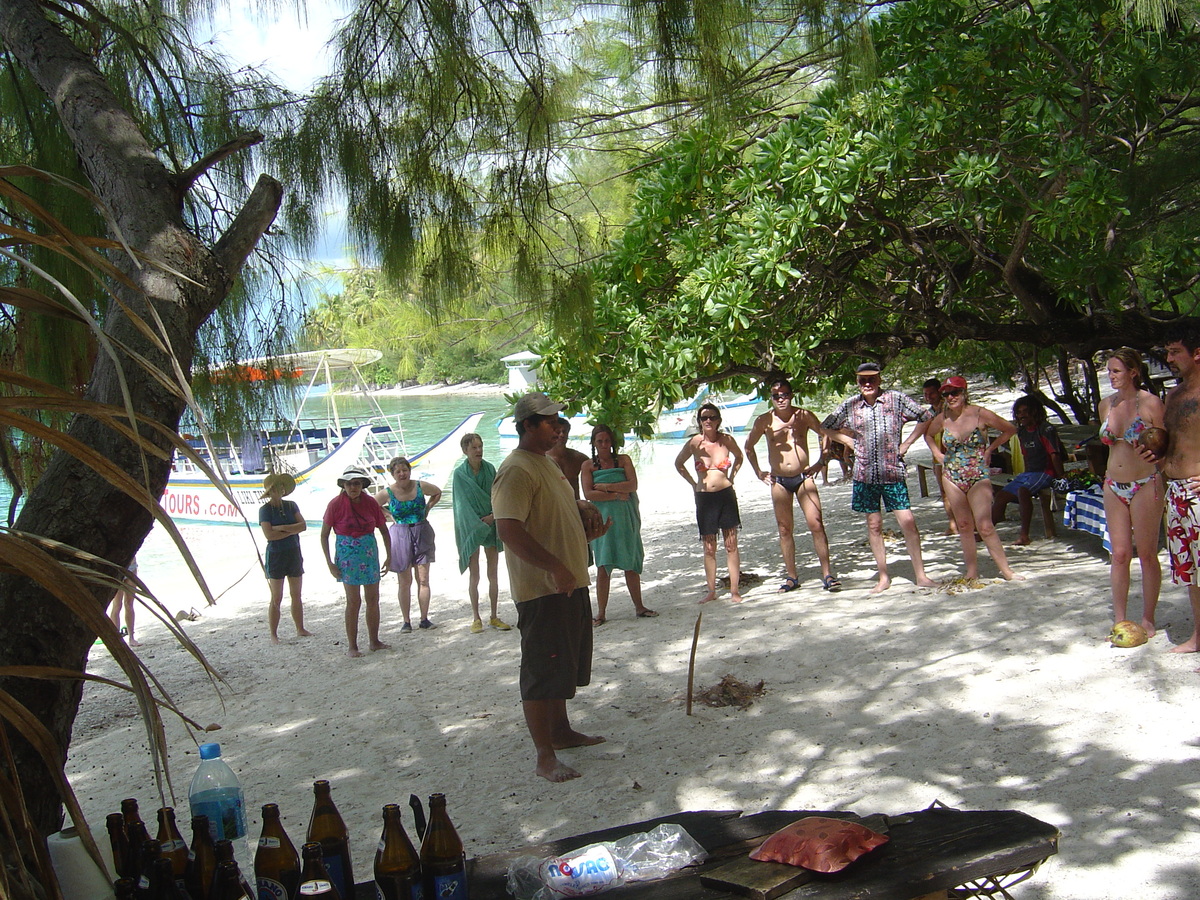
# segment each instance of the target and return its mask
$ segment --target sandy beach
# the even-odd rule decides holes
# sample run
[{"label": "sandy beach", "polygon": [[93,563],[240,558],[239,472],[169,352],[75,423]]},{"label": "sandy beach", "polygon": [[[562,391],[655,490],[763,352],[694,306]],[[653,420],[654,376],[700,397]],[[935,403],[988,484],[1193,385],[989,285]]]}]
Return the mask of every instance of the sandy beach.
[{"label": "sandy beach", "polygon": [[[661,617],[638,620],[617,575],[607,623],[596,630],[592,681],[569,706],[575,726],[608,742],[562,754],[584,777],[558,786],[537,778],[517,692],[517,631],[471,634],[465,575],[458,575],[449,508],[434,510],[440,557],[432,569],[434,630],[401,635],[395,575],[383,580],[383,638],[393,649],[347,660],[341,589],[324,570],[316,528],[304,534],[307,639],[294,638],[285,600],[280,645],[271,645],[265,625],[266,585],[256,573],[251,536],[231,527],[190,531],[204,551],[200,563],[222,597],[216,607],[200,608],[194,588],[143,565],[142,576],[172,612],[196,606],[201,617],[183,626],[227,683],[219,688],[144,610],[139,620],[140,653],[178,704],[197,721],[221,726],[199,740],[218,740],[245,789],[251,838],[258,837],[260,804],[277,802],[294,843],[302,840],[312,803],[311,782],[324,777],[350,829],[357,880],[369,879],[383,804],[441,791],[471,857],[688,809],[838,809],[895,815],[939,801],[963,809],[1019,809],[1062,829],[1061,852],[1013,895],[1044,900],[1185,900],[1200,896],[1199,658],[1166,652],[1191,632],[1186,592],[1167,584],[1159,606],[1157,637],[1132,651],[1109,647],[1109,568],[1098,537],[1059,527],[1059,540],[1045,541],[1035,514],[1032,546],[1016,548],[1015,507],[999,529],[1014,569],[1029,580],[1003,583],[981,548],[982,589],[958,591],[947,583],[963,571],[958,538],[941,536],[946,524],[938,497],[919,498],[915,465],[909,479],[930,576],[947,584],[940,589],[916,588],[901,540],[888,542],[894,586],[881,596],[868,596],[875,575],[861,516],[851,511],[849,482],[821,488],[824,513],[842,592],[825,593],[802,516],[796,532],[801,588],[778,595],[781,565],[768,491],[747,468],[738,479],[743,570],[762,576],[738,606],[726,598],[698,608],[704,587],[692,497],[671,466],[680,443],[660,441],[637,452],[646,552],[645,600]],[[158,804],[142,726],[131,698],[109,687],[87,685],[67,768],[93,828],[103,837],[104,816],[132,795],[151,813]],[[728,675],[766,688],[751,707],[684,709],[688,656],[697,615],[703,608],[696,685],[707,688]],[[186,821],[186,787],[198,760],[194,737],[175,720],[167,720],[176,806]],[[111,678],[121,674],[103,647],[96,647],[89,668]],[[501,616],[516,622],[502,563]],[[1141,614],[1136,563],[1131,613]]]}]

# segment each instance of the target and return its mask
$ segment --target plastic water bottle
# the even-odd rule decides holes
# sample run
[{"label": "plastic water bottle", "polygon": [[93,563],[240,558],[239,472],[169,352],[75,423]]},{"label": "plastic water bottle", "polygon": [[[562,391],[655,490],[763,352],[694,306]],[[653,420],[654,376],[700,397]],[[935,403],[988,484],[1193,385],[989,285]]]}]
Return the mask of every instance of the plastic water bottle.
[{"label": "plastic water bottle", "polygon": [[205,815],[208,819],[210,832],[214,841],[225,839],[234,840],[246,834],[243,792],[236,774],[221,757],[221,749],[219,743],[206,743],[199,746],[201,761],[190,784],[189,797],[192,816]]}]

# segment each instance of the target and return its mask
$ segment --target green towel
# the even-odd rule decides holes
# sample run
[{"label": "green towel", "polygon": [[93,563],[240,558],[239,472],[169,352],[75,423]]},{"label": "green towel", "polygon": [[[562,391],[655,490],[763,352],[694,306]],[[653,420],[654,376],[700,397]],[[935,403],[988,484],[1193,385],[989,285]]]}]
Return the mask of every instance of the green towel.
[{"label": "green towel", "polygon": [[[611,518],[613,523],[608,532],[591,543],[596,566],[630,572],[641,573],[644,561],[644,549],[640,535],[641,523],[638,495],[634,492],[628,495],[628,500],[616,500],[594,501],[604,520]],[[624,469],[619,467],[611,469],[597,469],[592,472],[593,483],[618,483],[626,480]]]},{"label": "green towel", "polygon": [[487,525],[480,520],[492,513],[491,490],[496,472],[495,466],[484,459],[477,474],[473,472],[465,456],[452,475],[452,502],[456,540],[459,558],[460,573],[468,568],[470,557],[481,547],[503,547],[498,538],[495,525]]}]

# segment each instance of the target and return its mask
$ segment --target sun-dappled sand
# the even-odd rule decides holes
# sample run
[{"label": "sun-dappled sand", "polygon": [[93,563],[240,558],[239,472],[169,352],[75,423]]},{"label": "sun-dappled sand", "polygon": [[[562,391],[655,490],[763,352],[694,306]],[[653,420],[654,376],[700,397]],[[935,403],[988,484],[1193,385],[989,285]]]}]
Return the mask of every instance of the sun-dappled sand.
[{"label": "sun-dappled sand", "polygon": [[[440,790],[471,856],[689,809],[843,809],[894,814],[940,802],[966,809],[1018,808],[1062,830],[1061,854],[1015,894],[1023,898],[1182,900],[1200,895],[1200,806],[1196,735],[1200,733],[1200,681],[1194,656],[1166,652],[1191,632],[1186,594],[1164,586],[1155,638],[1129,651],[1109,647],[1108,570],[1097,538],[1060,527],[1058,539],[1017,546],[1014,516],[997,527],[1022,582],[1002,582],[989,558],[980,558],[982,587],[916,588],[900,541],[888,542],[892,588],[871,597],[876,576],[861,517],[849,510],[849,483],[821,489],[834,566],[845,587],[826,593],[802,517],[798,529],[799,590],[777,594],[781,567],[768,490],[743,473],[737,484],[744,526],[740,538],[743,568],[762,577],[735,607],[721,588],[715,602],[697,605],[705,591],[691,496],[671,467],[678,442],[633,449],[640,476],[646,558],[644,598],[661,616],[638,619],[620,580],[615,578],[606,624],[596,629],[593,680],[570,705],[574,725],[607,741],[560,753],[583,776],[561,785],[538,779],[517,693],[519,635],[490,629],[472,635],[465,576],[457,575],[450,512],[434,510],[440,553],[431,570],[434,630],[401,634],[394,575],[384,579],[382,637],[392,649],[346,659],[341,590],[324,571],[314,531],[305,533],[305,623],[316,637],[297,639],[285,614],[276,646],[265,629],[266,585],[253,571],[253,549],[244,531],[228,527],[190,531],[216,590],[235,584],[213,609],[200,607],[193,587],[142,562],[142,575],[170,609],[197,607],[201,618],[182,624],[229,684],[218,693],[195,662],[143,611],[138,622],[141,655],[189,716],[221,727],[200,739],[217,740],[245,788],[252,837],[258,837],[260,804],[277,802],[294,843],[302,838],[312,804],[311,782],[326,777],[350,829],[357,879],[369,879],[383,805]],[[132,699],[121,691],[88,684],[67,766],[90,822],[103,841],[104,815],[135,795],[152,817],[157,804],[142,726]],[[949,535],[937,494],[921,500],[913,466],[909,482],[930,576],[942,584],[963,574],[959,540]],[[684,708],[689,650],[697,614],[702,612],[696,690],[717,686],[727,675],[765,690],[747,706]],[[179,724],[168,721],[175,805],[184,811],[196,745]],[[90,670],[107,677],[119,674],[105,649],[94,649]],[[503,579],[500,617],[516,621]]]}]

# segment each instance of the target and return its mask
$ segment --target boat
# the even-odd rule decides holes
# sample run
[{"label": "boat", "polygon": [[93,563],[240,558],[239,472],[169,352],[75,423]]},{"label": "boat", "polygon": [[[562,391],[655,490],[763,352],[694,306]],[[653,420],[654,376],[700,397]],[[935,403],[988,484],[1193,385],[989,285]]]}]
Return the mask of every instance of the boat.
[{"label": "boat", "polygon": [[206,441],[185,436],[196,455],[211,469],[223,474],[232,501],[193,459],[177,454],[162,505],[176,521],[223,523],[257,522],[262,480],[268,472],[288,472],[297,478],[296,501],[304,513],[318,523],[326,505],[338,491],[336,480],[348,465],[359,465],[375,473],[377,483],[385,483],[387,463],[396,455],[409,458],[414,477],[444,486],[461,455],[460,438],[477,429],[484,413],[470,413],[440,440],[414,454],[406,448],[398,416],[387,416],[374,398],[364,390],[374,413],[366,417],[345,417],[338,410],[332,375],[336,371],[349,371],[360,386],[367,383],[358,367],[378,360],[383,355],[377,350],[352,348],[289,354],[273,358],[249,360],[213,371],[213,379],[300,384],[306,378],[308,386],[296,408],[301,410],[309,396],[323,390],[328,398],[326,417],[322,421],[302,420],[298,414],[281,427],[255,429]]},{"label": "boat", "polygon": [[[176,521],[212,524],[241,524],[246,520],[256,524],[265,472],[237,472],[224,474],[231,500],[203,470],[186,457],[178,456],[160,504]],[[374,469],[376,487],[386,483],[383,467],[387,463],[374,461],[371,443],[375,436],[372,423],[368,422],[355,428],[325,456],[302,470],[294,470],[282,463],[271,470],[291,472],[297,481],[296,491],[288,498],[295,501],[309,522],[319,524],[325,508],[338,492],[337,480],[348,466],[357,465]],[[462,420],[453,430],[433,444],[409,457],[414,478],[444,485],[462,454],[460,442],[464,435],[476,431],[484,413],[473,413]]]},{"label": "boat", "polygon": [[[689,400],[657,414],[653,436],[659,438],[682,438],[699,431],[695,413],[703,403],[712,402],[722,411],[722,429],[728,431],[742,431],[747,428],[759,404],[759,400],[755,394],[741,394],[727,400],[703,390]],[[573,435],[578,436],[590,431],[593,423],[588,412],[582,412],[569,417]],[[500,437],[517,438],[515,423],[511,417],[506,417],[497,425]],[[635,435],[628,433],[625,438],[634,439]]]}]

